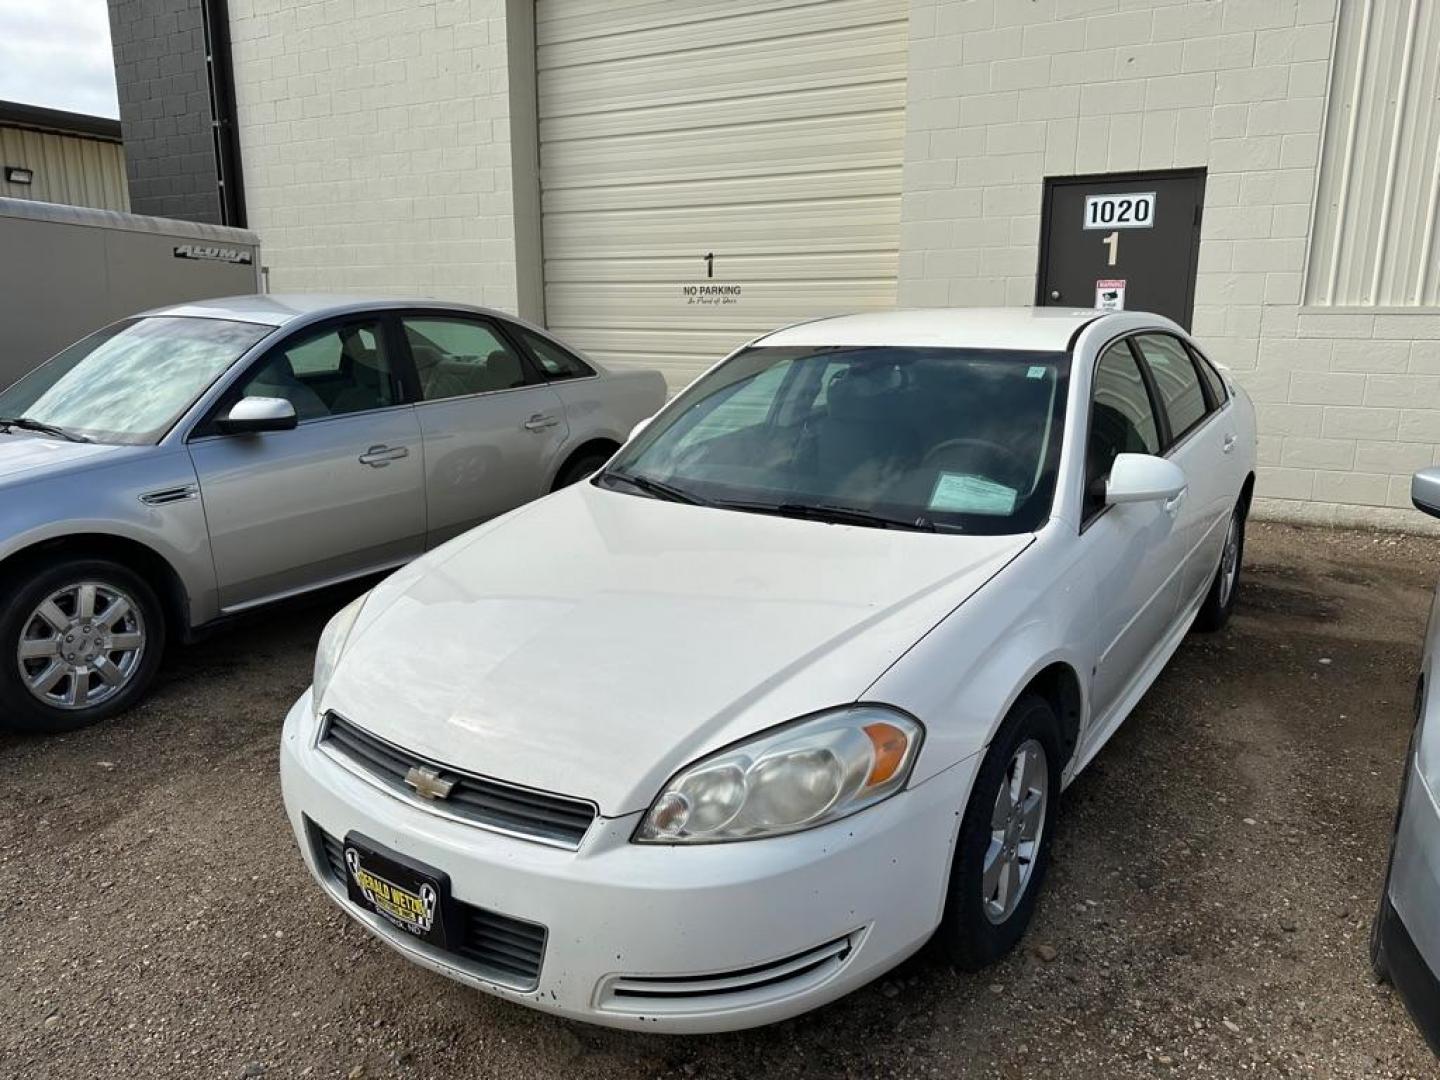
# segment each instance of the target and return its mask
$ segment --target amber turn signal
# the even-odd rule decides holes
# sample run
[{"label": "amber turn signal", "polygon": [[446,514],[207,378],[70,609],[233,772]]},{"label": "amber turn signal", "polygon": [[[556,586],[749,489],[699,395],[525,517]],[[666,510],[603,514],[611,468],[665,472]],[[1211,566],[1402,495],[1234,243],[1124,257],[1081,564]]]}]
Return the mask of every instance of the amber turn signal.
[{"label": "amber turn signal", "polygon": [[904,761],[908,747],[908,736],[899,727],[883,722],[868,724],[862,729],[870,740],[874,749],[874,763],[866,782],[867,787],[883,783],[893,777]]}]

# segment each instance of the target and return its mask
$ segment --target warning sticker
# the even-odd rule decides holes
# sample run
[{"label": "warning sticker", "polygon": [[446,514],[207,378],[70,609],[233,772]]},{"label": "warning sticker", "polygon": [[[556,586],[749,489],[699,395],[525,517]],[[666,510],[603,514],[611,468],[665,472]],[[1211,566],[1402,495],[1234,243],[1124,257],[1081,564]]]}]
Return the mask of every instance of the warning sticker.
[{"label": "warning sticker", "polygon": [[1095,308],[1104,311],[1120,311],[1125,310],[1126,279],[1101,279],[1096,281]]}]

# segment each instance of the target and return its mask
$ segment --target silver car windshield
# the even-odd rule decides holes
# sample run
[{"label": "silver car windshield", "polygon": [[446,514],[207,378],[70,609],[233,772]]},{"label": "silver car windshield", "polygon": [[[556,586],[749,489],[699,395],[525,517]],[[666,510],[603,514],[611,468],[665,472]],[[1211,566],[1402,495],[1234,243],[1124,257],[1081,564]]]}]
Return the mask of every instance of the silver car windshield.
[{"label": "silver car windshield", "polygon": [[1050,515],[1062,435],[1069,361],[1065,353],[975,349],[875,347],[757,348],[747,349],[696,382],[609,465],[596,482],[616,490],[747,511],[876,527],[999,534],[1032,531]]},{"label": "silver car windshield", "polygon": [[105,443],[154,444],[244,352],[274,330],[271,326],[207,318],[159,316],[129,320],[109,326],[74,344],[0,394],[0,421],[9,419],[57,428],[71,436]]}]

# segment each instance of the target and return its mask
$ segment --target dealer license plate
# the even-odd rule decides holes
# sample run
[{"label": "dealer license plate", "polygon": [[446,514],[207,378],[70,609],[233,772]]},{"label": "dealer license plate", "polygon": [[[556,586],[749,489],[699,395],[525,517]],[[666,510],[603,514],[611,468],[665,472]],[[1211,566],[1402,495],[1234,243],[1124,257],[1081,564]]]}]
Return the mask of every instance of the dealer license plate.
[{"label": "dealer license plate", "polygon": [[375,843],[356,833],[349,833],[344,842],[347,889],[350,901],[377,915],[394,926],[438,948],[446,948],[446,910],[451,896],[448,875]]}]

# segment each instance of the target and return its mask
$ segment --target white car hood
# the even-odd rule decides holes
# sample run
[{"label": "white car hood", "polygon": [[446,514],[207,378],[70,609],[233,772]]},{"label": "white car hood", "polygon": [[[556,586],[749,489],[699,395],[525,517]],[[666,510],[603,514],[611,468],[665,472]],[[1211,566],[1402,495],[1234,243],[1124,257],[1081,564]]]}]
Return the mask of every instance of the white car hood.
[{"label": "white car hood", "polygon": [[810,522],[658,501],[579,484],[454,540],[383,583],[366,604],[322,704],[382,738],[452,767],[544,790],[592,799],[608,817],[644,809],[674,771],[708,752],[793,717],[854,701],[901,654],[1031,542],[1031,535],[992,537],[904,532]]}]

